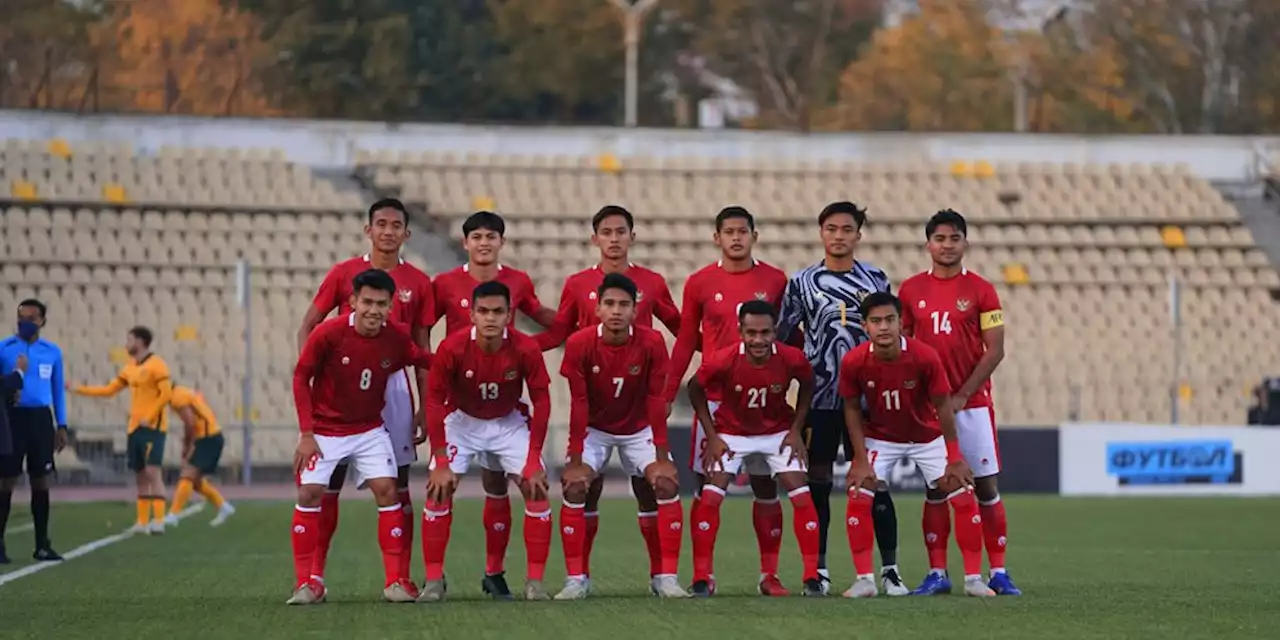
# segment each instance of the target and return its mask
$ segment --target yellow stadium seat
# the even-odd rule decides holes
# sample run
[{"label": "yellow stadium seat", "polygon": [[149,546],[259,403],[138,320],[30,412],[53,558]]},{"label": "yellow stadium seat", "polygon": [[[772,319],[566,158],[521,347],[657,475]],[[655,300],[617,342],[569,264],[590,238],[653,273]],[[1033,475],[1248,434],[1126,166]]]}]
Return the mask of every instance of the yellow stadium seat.
[{"label": "yellow stadium seat", "polygon": [[953,176],[960,177],[967,177],[971,175],[972,171],[968,162],[964,161],[953,161],[950,167],[950,172]]},{"label": "yellow stadium seat", "polygon": [[62,158],[68,158],[73,154],[70,145],[63,139],[58,138],[50,140],[47,146],[47,150],[50,155]]},{"label": "yellow stadium seat", "polygon": [[494,200],[488,196],[477,196],[472,199],[472,209],[478,211],[493,211],[496,207]]},{"label": "yellow stadium seat", "polygon": [[111,362],[119,366],[123,366],[128,362],[130,357],[127,351],[121,347],[111,348],[109,356]]},{"label": "yellow stadium seat", "polygon": [[616,173],[620,171],[622,167],[618,158],[609,152],[601,155],[598,159],[598,166],[601,171],[607,173]]},{"label": "yellow stadium seat", "polygon": [[14,180],[11,186],[11,194],[15,199],[24,200],[36,200],[38,196],[35,185],[28,181]]},{"label": "yellow stadium seat", "polygon": [[979,161],[974,166],[973,173],[975,177],[982,178],[989,178],[995,176],[995,169],[988,161]]},{"label": "yellow stadium seat", "polygon": [[1017,263],[1007,263],[1002,266],[1003,277],[1006,284],[1015,285],[1029,284],[1030,280],[1029,275],[1024,265]]},{"label": "yellow stadium seat", "polygon": [[122,186],[117,184],[112,183],[103,186],[103,198],[109,202],[116,204],[123,204],[128,202],[127,194]]},{"label": "yellow stadium seat", "polygon": [[1193,396],[1193,391],[1191,386],[1186,383],[1180,383],[1178,391],[1179,398],[1183,401],[1190,401]]},{"label": "yellow stadium seat", "polygon": [[1165,246],[1171,248],[1183,248],[1187,246],[1185,235],[1182,229],[1176,226],[1166,226],[1161,229],[1161,238]]},{"label": "yellow stadium seat", "polygon": [[198,327],[191,325],[179,325],[174,332],[174,337],[175,341],[195,341],[199,339],[199,332]]},{"label": "yellow stadium seat", "polygon": [[[237,405],[235,411],[235,419],[238,421],[243,421],[244,417],[243,405]],[[260,417],[260,413],[257,408],[253,408],[250,412],[252,421],[258,421]]]}]

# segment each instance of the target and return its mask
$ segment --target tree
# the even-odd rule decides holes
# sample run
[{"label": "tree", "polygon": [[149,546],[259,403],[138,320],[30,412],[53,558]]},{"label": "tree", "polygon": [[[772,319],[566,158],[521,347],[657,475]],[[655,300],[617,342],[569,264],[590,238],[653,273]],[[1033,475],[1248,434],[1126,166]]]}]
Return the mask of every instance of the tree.
[{"label": "tree", "polygon": [[87,95],[93,75],[93,54],[88,33],[90,25],[98,18],[99,6],[90,2],[72,3],[50,0],[10,0],[5,4],[4,19],[0,21],[0,107],[75,109]]}]

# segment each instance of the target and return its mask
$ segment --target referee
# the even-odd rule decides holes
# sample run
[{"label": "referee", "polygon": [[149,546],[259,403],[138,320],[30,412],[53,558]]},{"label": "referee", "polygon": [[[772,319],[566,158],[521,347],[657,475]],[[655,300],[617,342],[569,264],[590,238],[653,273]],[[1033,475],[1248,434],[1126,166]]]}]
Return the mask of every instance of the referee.
[{"label": "referee", "polygon": [[[829,588],[829,574],[826,567],[826,552],[831,514],[830,497],[833,487],[834,464],[843,443],[846,460],[853,455],[843,415],[843,404],[838,392],[837,377],[841,360],[851,348],[869,339],[862,326],[861,301],[871,293],[891,290],[889,281],[884,271],[854,259],[854,252],[861,238],[861,230],[867,219],[866,209],[846,201],[828,204],[817,217],[825,253],[824,260],[799,271],[789,279],[782,302],[778,331],[779,339],[794,344],[800,343],[800,330],[803,326],[803,349],[814,370],[815,388],[805,434],[808,447],[809,485],[819,517],[820,533],[819,564],[824,592]],[[905,595],[907,591],[896,568],[896,516],[888,491],[877,491],[875,499],[875,533],[881,549],[883,587],[889,595]],[[882,526],[882,521],[892,523],[892,527]]]},{"label": "referee", "polygon": [[23,461],[30,483],[32,512],[35,537],[34,559],[38,561],[59,561],[63,558],[52,549],[48,534],[50,499],[47,475],[54,470],[54,454],[67,444],[63,357],[60,348],[52,342],[40,338],[39,334],[46,321],[46,306],[38,300],[28,299],[19,303],[17,334],[0,341],[0,375],[13,371],[21,358],[27,359],[27,374],[18,400],[8,411],[12,441],[12,453],[0,457],[0,563],[7,563],[8,559],[4,552],[3,535],[10,511],[12,492],[16,479],[23,471]]}]

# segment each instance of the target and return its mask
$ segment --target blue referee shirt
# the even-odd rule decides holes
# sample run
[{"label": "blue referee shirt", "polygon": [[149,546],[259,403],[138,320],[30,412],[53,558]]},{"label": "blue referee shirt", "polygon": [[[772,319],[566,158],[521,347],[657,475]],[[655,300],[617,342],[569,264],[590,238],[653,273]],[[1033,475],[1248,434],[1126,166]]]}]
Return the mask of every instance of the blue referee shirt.
[{"label": "blue referee shirt", "polygon": [[64,367],[61,349],[54,343],[43,339],[27,342],[15,335],[0,341],[0,376],[14,371],[17,358],[20,354],[26,354],[28,361],[27,373],[17,406],[31,408],[53,407],[57,428],[66,428],[66,394],[64,384]]}]

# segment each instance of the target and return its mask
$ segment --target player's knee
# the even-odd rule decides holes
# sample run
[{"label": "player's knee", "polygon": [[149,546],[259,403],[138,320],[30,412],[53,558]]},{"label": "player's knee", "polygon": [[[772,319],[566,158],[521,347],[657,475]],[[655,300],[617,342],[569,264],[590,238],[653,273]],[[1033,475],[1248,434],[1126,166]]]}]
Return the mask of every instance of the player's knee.
[{"label": "player's knee", "polygon": [[659,475],[654,478],[651,484],[654,495],[657,500],[667,501],[675,499],[679,496],[679,484],[678,479],[667,475]]},{"label": "player's knee", "polygon": [[409,489],[410,471],[410,467],[407,465],[398,468],[398,474],[396,480],[396,487],[399,489]]},{"label": "player's knee", "polygon": [[49,491],[48,479],[47,475],[43,473],[28,475],[29,484],[32,490],[39,491]]},{"label": "player's knee", "polygon": [[500,472],[484,469],[481,474],[481,484],[486,494],[493,496],[502,496],[507,495],[508,487],[508,479],[506,475]]},{"label": "player's knee", "polygon": [[938,481],[936,488],[945,497],[962,488],[961,482],[955,479],[945,476]]},{"label": "player's knee", "polygon": [[926,489],[925,499],[927,500],[936,502],[945,500],[947,497],[947,493],[940,488],[936,487]]},{"label": "player's knee", "polygon": [[303,485],[298,488],[298,505],[304,507],[319,507],[321,503],[325,487],[322,485]]},{"label": "player's knee", "polygon": [[753,493],[756,498],[763,500],[773,500],[778,498],[777,483],[771,476],[751,476],[750,481]]},{"label": "player's knee", "polygon": [[997,476],[994,475],[975,479],[975,493],[978,500],[985,503],[989,503],[999,499],[999,494],[997,480]]},{"label": "player's knee", "polygon": [[368,481],[368,488],[373,495],[378,506],[388,506],[399,504],[399,500],[396,489],[396,483],[394,478],[376,478]]},{"label": "player's knee", "polygon": [[807,472],[808,481],[814,483],[830,483],[833,481],[834,471],[832,465],[815,464],[810,466]]},{"label": "player's knee", "polygon": [[564,501],[573,504],[585,504],[589,493],[588,486],[581,482],[567,483],[562,481],[562,493]]},{"label": "player's knee", "polygon": [[873,490],[879,493],[884,493],[887,497],[889,494],[889,486],[885,480],[881,479],[875,479]]}]

